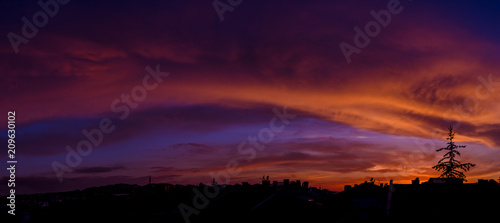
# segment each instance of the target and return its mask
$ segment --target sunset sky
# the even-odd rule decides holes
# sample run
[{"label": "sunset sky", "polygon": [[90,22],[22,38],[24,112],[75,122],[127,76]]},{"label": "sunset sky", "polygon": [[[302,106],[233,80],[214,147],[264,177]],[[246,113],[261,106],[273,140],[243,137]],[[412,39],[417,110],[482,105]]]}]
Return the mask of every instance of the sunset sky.
[{"label": "sunset sky", "polygon": [[[284,1],[244,0],[237,6],[221,1],[233,10],[224,12],[222,22],[212,1],[73,1],[58,5],[57,10],[28,42],[19,44],[17,54],[8,37],[9,32],[22,36],[23,16],[32,22],[34,14],[44,9],[34,1],[1,1],[0,6],[2,40],[0,44],[0,101],[2,118],[6,124],[8,111],[16,111],[16,145],[18,193],[63,191],[117,183],[146,184],[150,175],[155,183],[190,184],[207,183],[213,180],[209,173],[225,171],[227,164],[236,162],[241,172],[230,176],[229,183],[256,182],[264,175],[279,181],[283,179],[309,181],[310,185],[339,191],[346,184],[359,183],[372,178],[386,184],[391,178],[398,183],[408,183],[417,176],[423,181],[441,174],[432,168],[443,154],[434,150],[446,146],[447,126],[455,125],[457,144],[468,146],[461,151],[460,161],[478,164],[466,174],[469,182],[500,177],[500,16],[500,4],[492,1],[433,1],[414,0],[390,1]],[[75,149],[78,143],[87,139],[82,132],[98,128],[101,120],[111,120],[114,130],[103,136],[102,142],[59,180],[53,168],[55,162],[66,165],[67,145]],[[344,42],[355,47],[356,26],[365,32],[365,25],[375,20],[370,11],[388,10],[388,2],[399,9],[369,42],[347,61],[339,45]],[[239,145],[269,128],[271,120],[283,128],[250,160],[249,155],[239,152]],[[146,76],[148,85],[156,84],[125,114],[123,102],[113,103],[143,87]],[[157,69],[170,74],[158,82],[145,68]],[[295,117],[285,124],[275,115],[284,110]],[[1,175],[6,182],[8,172],[4,169]],[[7,142],[6,133],[0,139]],[[2,132],[8,131],[4,123]]]}]

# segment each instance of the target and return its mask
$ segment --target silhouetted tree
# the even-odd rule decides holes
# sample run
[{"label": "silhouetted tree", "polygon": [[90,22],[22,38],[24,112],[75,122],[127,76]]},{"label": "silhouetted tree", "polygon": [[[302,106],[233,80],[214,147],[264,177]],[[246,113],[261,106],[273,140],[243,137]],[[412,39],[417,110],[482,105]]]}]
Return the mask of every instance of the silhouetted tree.
[{"label": "silhouetted tree", "polygon": [[448,151],[438,163],[437,165],[433,166],[433,169],[443,172],[439,178],[456,178],[465,180],[466,176],[465,176],[464,172],[469,171],[470,168],[475,166],[475,164],[469,163],[462,163],[454,158],[456,155],[461,156],[460,152],[456,149],[467,147],[464,145],[455,145],[453,140],[455,133],[451,125],[448,129],[449,131],[448,135],[447,140],[449,140],[447,147],[442,148],[435,150],[438,152],[444,150]]}]

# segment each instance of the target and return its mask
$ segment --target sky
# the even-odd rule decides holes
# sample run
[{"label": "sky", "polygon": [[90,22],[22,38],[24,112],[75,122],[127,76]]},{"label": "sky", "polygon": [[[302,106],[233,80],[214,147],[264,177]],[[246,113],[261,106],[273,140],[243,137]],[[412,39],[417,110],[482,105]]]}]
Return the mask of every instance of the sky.
[{"label": "sky", "polygon": [[[339,1],[262,1],[67,1],[59,0],[40,5],[35,1],[0,1],[0,30],[3,36],[0,42],[0,109],[6,124],[8,111],[16,111],[16,193],[32,193],[64,191],[117,183],[146,184],[150,175],[154,183],[188,184],[209,183],[215,175],[218,183],[259,183],[262,175],[278,181],[284,179],[309,181],[311,186],[340,191],[344,185],[360,183],[373,177],[377,183],[408,183],[417,177],[424,181],[441,174],[432,168],[443,154],[434,151],[446,146],[447,126],[454,126],[456,143],[462,145],[460,161],[478,164],[466,173],[468,182],[500,178],[500,74],[497,69],[500,56],[500,4],[490,1],[425,1],[421,0]],[[10,173],[4,169],[1,173],[2,181],[7,182]],[[7,183],[2,183],[0,194],[7,194]],[[8,167],[5,146],[3,166]],[[1,134],[0,140],[7,142],[7,134]],[[1,132],[9,130],[4,123]]]}]

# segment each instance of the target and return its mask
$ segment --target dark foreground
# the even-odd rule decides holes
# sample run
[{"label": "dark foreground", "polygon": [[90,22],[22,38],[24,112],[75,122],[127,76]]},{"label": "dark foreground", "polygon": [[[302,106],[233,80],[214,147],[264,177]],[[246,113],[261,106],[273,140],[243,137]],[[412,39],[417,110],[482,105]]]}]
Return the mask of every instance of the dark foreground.
[{"label": "dark foreground", "polygon": [[19,195],[16,201],[16,217],[9,215],[6,207],[2,207],[1,222],[186,222],[179,208],[179,204],[189,222],[439,222],[457,222],[478,221],[497,222],[500,217],[500,187],[497,183],[474,184],[446,184],[394,185],[391,203],[387,205],[389,186],[380,187],[370,183],[364,183],[340,193],[301,187],[295,183],[286,186],[240,185],[221,187],[216,197],[214,188],[206,186],[186,186],[162,184],[153,184],[142,186],[121,184],[68,192],[30,195]]}]

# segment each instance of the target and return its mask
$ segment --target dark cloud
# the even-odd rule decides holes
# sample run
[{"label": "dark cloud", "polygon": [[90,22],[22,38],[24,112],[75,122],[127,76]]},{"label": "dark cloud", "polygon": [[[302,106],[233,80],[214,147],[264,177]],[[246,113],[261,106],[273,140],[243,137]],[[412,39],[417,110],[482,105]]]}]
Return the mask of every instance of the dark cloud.
[{"label": "dark cloud", "polygon": [[490,125],[485,125],[481,130],[477,132],[477,137],[480,138],[484,138],[494,146],[496,147],[500,147],[500,124],[492,124]]},{"label": "dark cloud", "polygon": [[150,168],[151,172],[155,173],[158,172],[168,172],[173,171],[176,169],[173,167],[167,167],[155,166]]},{"label": "dark cloud", "polygon": [[124,167],[118,166],[116,167],[90,167],[76,168],[73,172],[73,173],[80,174],[92,174],[107,173],[112,172],[118,170],[123,170],[127,169]]},{"label": "dark cloud", "polygon": [[179,150],[183,150],[183,152],[193,153],[200,154],[208,154],[212,153],[217,149],[215,148],[210,146],[194,143],[181,143],[179,144],[175,144],[170,146],[169,149]]}]

